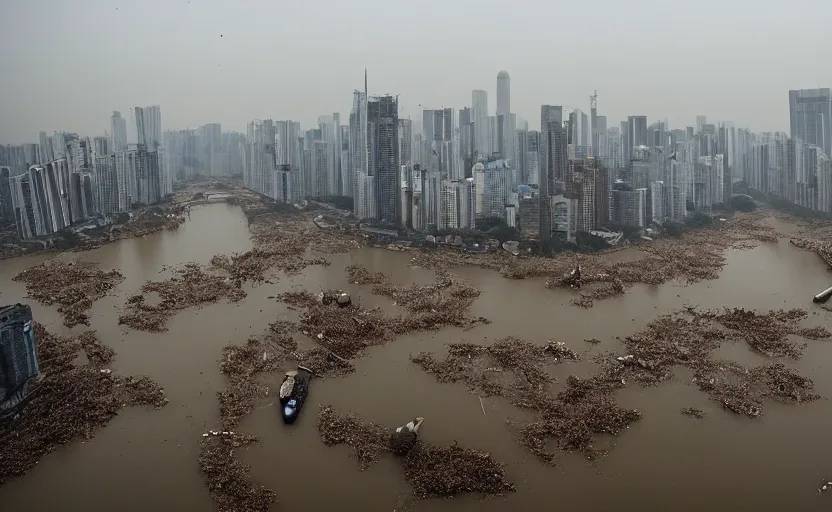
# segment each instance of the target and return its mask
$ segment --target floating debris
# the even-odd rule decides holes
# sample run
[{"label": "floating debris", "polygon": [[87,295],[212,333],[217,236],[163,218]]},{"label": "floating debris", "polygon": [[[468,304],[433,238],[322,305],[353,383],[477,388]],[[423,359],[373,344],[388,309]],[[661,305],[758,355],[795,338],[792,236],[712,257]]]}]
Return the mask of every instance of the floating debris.
[{"label": "floating debris", "polygon": [[[460,447],[455,443],[447,447],[437,447],[418,440],[403,459],[406,480],[411,486],[414,498],[421,499],[439,497],[452,497],[461,493],[472,493],[480,495],[499,495],[515,491],[515,487],[507,479],[503,465],[497,462],[487,453]],[[321,407],[318,417],[318,428],[323,442],[328,446],[346,444],[351,447],[362,471],[376,462],[381,455],[392,452],[391,437],[394,430],[377,425],[351,414],[339,416],[331,406]]]},{"label": "floating debris", "polygon": [[700,409],[693,407],[686,407],[681,410],[681,414],[693,417],[697,419],[703,419],[706,415],[704,411]]},{"label": "floating debris", "polygon": [[267,487],[255,485],[251,480],[249,474],[249,467],[240,462],[233,454],[239,448],[259,441],[255,436],[236,434],[232,432],[211,432],[212,435],[203,434],[200,444],[200,454],[198,460],[200,471],[207,484],[211,496],[218,505],[221,512],[243,511],[260,512],[267,512],[273,503],[277,501],[275,492]]},{"label": "floating debris", "polygon": [[63,316],[65,326],[72,327],[80,324],[89,325],[89,317],[85,312],[91,308],[92,303],[108,294],[113,288],[124,280],[124,276],[116,270],[102,271],[94,263],[78,261],[67,263],[57,260],[50,260],[29,268],[15,276],[13,280],[25,283],[30,297],[45,305],[59,304],[58,310]]},{"label": "floating debris", "polygon": [[[98,429],[104,426],[125,406],[144,405],[160,408],[169,403],[164,391],[148,377],[126,377],[118,375],[107,369],[100,369],[93,363],[78,366],[75,362],[82,346],[101,346],[92,332],[69,338],[48,333],[42,325],[36,323],[34,327],[40,365],[43,376],[30,400],[23,408],[16,419],[0,426],[0,485],[12,478],[23,475],[44,456],[62,445],[93,438]],[[93,353],[102,354],[110,352],[97,349]]]},{"label": "floating debris", "polygon": [[[119,324],[125,324],[137,330],[160,332],[167,330],[166,323],[177,311],[196,306],[216,302],[223,298],[231,302],[238,302],[247,295],[238,285],[224,277],[207,273],[196,263],[190,263],[175,272],[174,276],[164,281],[148,282],[141,287],[141,293],[128,298],[125,310],[119,317]],[[158,294],[160,301],[153,305],[146,300],[146,296],[152,293]]]},{"label": "floating debris", "polygon": [[389,278],[384,274],[380,272],[371,273],[363,266],[354,264],[346,267],[349,282],[356,284],[386,284],[389,282]]}]

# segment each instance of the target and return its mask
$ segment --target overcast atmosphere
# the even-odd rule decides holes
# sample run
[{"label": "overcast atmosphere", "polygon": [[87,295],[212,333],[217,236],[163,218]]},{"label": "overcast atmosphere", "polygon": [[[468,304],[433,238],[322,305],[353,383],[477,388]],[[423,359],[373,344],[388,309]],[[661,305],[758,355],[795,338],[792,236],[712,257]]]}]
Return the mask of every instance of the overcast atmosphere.
[{"label": "overcast atmosphere", "polygon": [[34,142],[39,131],[67,130],[96,136],[108,129],[110,112],[140,105],[161,104],[165,130],[219,121],[225,130],[241,130],[253,118],[294,119],[309,127],[321,113],[349,112],[352,90],[363,87],[363,69],[368,68],[370,94],[399,94],[401,115],[417,118],[419,109],[470,106],[472,88],[488,90],[490,112],[494,112],[496,73],[503,68],[511,74],[511,109],[537,129],[541,103],[589,108],[589,95],[597,89],[599,112],[614,121],[638,114],[653,120],[667,118],[671,126],[694,125],[697,113],[759,131],[789,130],[788,89],[827,87],[832,83],[828,23],[832,16],[831,0],[772,1],[701,0],[691,5],[655,0],[583,2],[423,0],[406,3],[373,0],[304,2],[227,0],[78,0],[74,1],[4,0],[0,8],[0,69],[4,69],[0,111],[0,141],[8,143]]}]

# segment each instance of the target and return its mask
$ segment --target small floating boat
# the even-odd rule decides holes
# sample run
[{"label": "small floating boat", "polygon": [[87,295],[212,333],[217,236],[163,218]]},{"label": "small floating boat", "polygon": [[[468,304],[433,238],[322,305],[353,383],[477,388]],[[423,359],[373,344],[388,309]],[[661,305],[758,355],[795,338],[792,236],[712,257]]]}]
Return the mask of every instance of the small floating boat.
[{"label": "small floating boat", "polygon": [[279,391],[279,399],[282,418],[285,424],[293,424],[296,420],[308,395],[309,385],[312,375],[312,371],[304,366],[299,365],[297,370],[287,372],[284,378]]},{"label": "small floating boat", "polygon": [[402,456],[407,454],[413,447],[416,443],[419,428],[424,419],[423,417],[418,417],[405,425],[397,428],[394,433],[392,433],[390,441],[393,454]]},{"label": "small floating boat", "polygon": [[825,303],[832,295],[832,287],[830,287],[813,297],[813,302],[818,303]]}]

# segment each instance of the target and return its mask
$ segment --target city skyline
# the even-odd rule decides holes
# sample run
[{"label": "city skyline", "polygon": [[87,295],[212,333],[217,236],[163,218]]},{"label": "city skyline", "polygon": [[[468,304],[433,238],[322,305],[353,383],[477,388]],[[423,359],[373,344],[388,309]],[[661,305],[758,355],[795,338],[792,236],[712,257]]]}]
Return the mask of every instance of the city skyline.
[{"label": "city skyline", "polygon": [[[327,17],[314,16],[309,6],[236,5],[232,8],[212,2],[131,6],[91,0],[85,10],[58,3],[45,10],[42,4],[12,0],[0,7],[0,19],[12,21],[0,31],[0,66],[17,71],[6,76],[0,104],[0,142],[7,144],[32,143],[43,128],[103,136],[113,109],[126,113],[131,105],[163,105],[167,128],[182,129],[217,122],[242,134],[251,118],[296,119],[303,126],[314,126],[319,114],[350,111],[349,92],[359,86],[364,67],[370,71],[370,95],[398,94],[399,118],[420,119],[421,109],[459,108],[471,104],[471,90],[484,89],[488,94],[489,116],[497,112],[496,73],[504,68],[511,76],[511,110],[524,120],[535,120],[541,104],[573,106],[589,112],[589,94],[597,89],[599,106],[609,119],[624,119],[634,114],[667,121],[671,126],[691,126],[699,113],[710,119],[725,119],[758,132],[789,131],[789,109],[782,101],[782,90],[823,88],[832,82],[832,68],[823,65],[823,20],[832,17],[832,3],[799,1],[787,9],[758,7],[753,27],[748,29],[746,12],[738,7],[703,0],[720,7],[682,16],[671,4],[643,1],[615,10],[606,3],[603,17],[592,12],[600,6],[556,6],[522,2],[509,8],[493,2],[479,2],[471,18],[461,6],[442,4],[439,17],[430,0],[405,18],[380,9],[366,19],[350,13],[355,7],[327,3]],[[454,36],[435,42],[401,36],[432,23],[432,30],[458,34],[489,19],[499,19],[506,32],[490,39],[486,31],[474,51]],[[314,24],[317,34],[330,30],[348,38],[358,51],[337,52],[334,39],[314,40],[304,33]],[[580,39],[582,51],[553,53],[546,42]],[[275,58],[274,48],[294,43],[306,53],[303,59]],[[37,38],[27,37],[28,26],[19,19],[38,19],[54,27]],[[543,28],[552,15],[578,21],[558,27],[557,38]],[[49,49],[58,47],[66,54],[86,55],[84,59],[57,59]],[[389,36],[397,42],[395,53],[377,43]],[[78,38],[71,34],[88,28],[100,37]],[[540,68],[540,60],[554,58],[552,70]],[[804,20],[803,3],[816,15]],[[55,87],[55,76],[73,76]],[[376,2],[364,1],[361,5],[372,11]],[[707,26],[708,39],[695,34]],[[139,16],[149,8],[159,16]],[[261,37],[268,27],[269,45]]]}]

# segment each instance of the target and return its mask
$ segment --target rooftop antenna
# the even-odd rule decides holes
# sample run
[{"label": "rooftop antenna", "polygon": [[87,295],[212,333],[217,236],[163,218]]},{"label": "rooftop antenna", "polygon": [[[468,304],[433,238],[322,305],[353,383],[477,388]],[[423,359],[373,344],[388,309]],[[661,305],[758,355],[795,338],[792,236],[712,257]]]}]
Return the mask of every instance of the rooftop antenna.
[{"label": "rooftop antenna", "polygon": [[367,69],[365,66],[365,87],[364,91],[365,93],[365,97],[366,97],[368,92],[367,81]]}]

